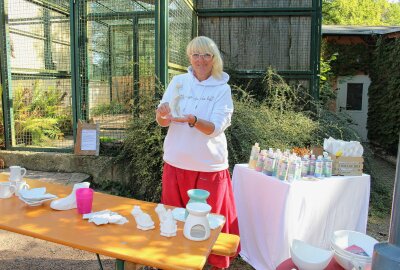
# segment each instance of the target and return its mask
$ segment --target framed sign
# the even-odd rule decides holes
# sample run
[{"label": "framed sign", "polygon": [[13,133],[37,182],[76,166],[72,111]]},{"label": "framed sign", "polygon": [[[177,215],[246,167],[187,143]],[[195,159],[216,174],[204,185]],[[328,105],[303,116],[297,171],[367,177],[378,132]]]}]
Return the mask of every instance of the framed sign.
[{"label": "framed sign", "polygon": [[85,123],[80,120],[78,123],[76,141],[74,149],[74,153],[77,155],[94,155],[98,156],[99,154],[100,141],[99,137],[100,131],[99,124],[89,123]]}]

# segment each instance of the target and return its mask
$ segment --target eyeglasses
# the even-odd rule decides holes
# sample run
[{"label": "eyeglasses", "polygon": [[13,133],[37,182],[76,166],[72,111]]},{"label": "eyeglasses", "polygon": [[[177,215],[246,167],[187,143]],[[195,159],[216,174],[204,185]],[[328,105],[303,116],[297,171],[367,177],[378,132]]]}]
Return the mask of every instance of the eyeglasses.
[{"label": "eyeglasses", "polygon": [[202,54],[196,53],[192,53],[194,54],[191,54],[192,59],[197,60],[199,60],[201,58],[208,61],[209,59],[210,61],[213,57],[213,55],[209,53]]}]

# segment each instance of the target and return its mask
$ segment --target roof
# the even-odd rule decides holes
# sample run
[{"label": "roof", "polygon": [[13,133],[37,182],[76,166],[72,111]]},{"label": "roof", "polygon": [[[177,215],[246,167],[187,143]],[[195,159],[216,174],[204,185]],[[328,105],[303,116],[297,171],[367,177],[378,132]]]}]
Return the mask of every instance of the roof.
[{"label": "roof", "polygon": [[393,33],[400,32],[400,26],[353,26],[333,25],[323,25],[322,28],[322,35],[383,35]]}]

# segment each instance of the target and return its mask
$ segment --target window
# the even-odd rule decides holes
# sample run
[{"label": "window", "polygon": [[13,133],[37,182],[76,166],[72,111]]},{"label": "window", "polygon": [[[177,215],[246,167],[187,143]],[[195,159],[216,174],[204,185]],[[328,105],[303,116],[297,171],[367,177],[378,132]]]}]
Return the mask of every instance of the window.
[{"label": "window", "polygon": [[362,109],[362,104],[363,88],[363,84],[361,83],[348,83],[347,86],[347,93],[346,106],[346,110],[357,110],[361,111]]}]

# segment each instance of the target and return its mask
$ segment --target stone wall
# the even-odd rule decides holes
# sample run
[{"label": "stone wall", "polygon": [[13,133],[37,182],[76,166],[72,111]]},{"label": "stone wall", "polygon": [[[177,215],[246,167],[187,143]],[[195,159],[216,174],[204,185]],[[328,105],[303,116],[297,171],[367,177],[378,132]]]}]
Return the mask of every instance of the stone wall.
[{"label": "stone wall", "polygon": [[90,175],[94,183],[100,183],[106,180],[120,182],[126,182],[129,180],[125,178],[123,171],[123,164],[115,162],[115,158],[103,156],[80,156],[69,153],[35,152],[20,151],[10,151],[0,150],[0,159],[4,159],[4,164],[6,168],[13,165],[18,165],[30,170],[53,172],[80,173],[84,173]]}]

